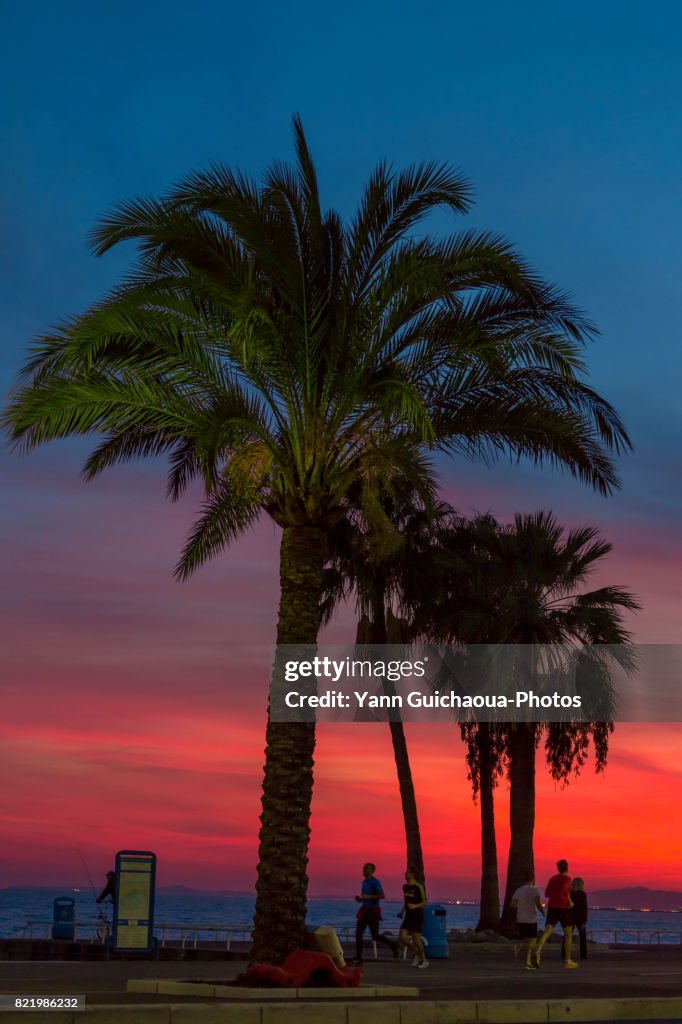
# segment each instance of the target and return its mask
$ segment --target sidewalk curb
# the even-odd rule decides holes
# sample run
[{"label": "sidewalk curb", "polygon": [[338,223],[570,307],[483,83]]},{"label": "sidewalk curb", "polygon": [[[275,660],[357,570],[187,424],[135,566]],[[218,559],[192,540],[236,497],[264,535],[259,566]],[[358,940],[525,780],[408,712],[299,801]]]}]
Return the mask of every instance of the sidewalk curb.
[{"label": "sidewalk curb", "polygon": [[371,998],[361,1002],[314,1002],[307,999],[257,1005],[253,1003],[105,1004],[86,1007],[85,1012],[7,1011],[2,1013],[2,1024],[75,1024],[216,1024],[535,1024],[540,1021],[549,1024],[560,1021],[585,1022],[621,1020],[682,1020],[682,995],[674,997],[534,1000],[440,1001],[427,1000],[416,1002],[389,1001],[379,1002]]},{"label": "sidewalk curb", "polygon": [[402,985],[367,985],[353,988],[261,988],[192,981],[179,981],[160,979],[130,979],[126,985],[126,992],[134,993],[226,999],[236,1002],[275,1002],[302,1000],[336,1001],[364,999],[389,998],[397,999],[418,998],[420,994],[419,987]]}]

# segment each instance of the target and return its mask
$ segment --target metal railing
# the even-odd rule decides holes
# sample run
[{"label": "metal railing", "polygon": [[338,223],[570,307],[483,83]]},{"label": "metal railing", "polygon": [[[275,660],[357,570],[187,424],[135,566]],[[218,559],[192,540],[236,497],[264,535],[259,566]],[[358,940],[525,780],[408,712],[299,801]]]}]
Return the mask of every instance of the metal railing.
[{"label": "metal railing", "polygon": [[[73,940],[99,942],[104,940],[110,932],[112,927],[111,922],[104,919],[67,922],[59,921],[60,927],[73,927],[74,935]],[[27,939],[50,939],[54,922],[42,920],[28,920],[24,925],[21,937]]]},{"label": "metal railing", "polygon": [[[198,948],[200,942],[208,941],[214,945],[223,944],[226,951],[230,951],[233,942],[242,942],[250,945],[252,934],[252,924],[232,924],[205,922],[191,924],[187,922],[155,922],[153,931],[159,942],[160,947],[166,947],[170,942],[179,943],[181,948]],[[73,941],[82,941],[94,943],[104,943],[112,931],[112,922],[105,920],[77,920],[73,922],[60,922],[61,925],[68,924],[73,927]],[[47,940],[51,939],[53,922],[42,920],[28,920],[24,926],[21,937],[26,939]],[[338,926],[335,930],[341,942],[351,946],[355,940],[355,926]],[[365,945],[369,942],[374,959],[378,959],[377,944],[372,940],[365,939]]]},{"label": "metal railing", "polygon": [[[243,924],[227,925],[223,923],[203,923],[192,925],[185,922],[155,923],[154,931],[160,938],[160,946],[165,947],[168,941],[173,941],[174,933],[177,933],[177,939],[181,944],[181,948],[187,948],[187,943],[191,942],[191,948],[197,949],[200,941],[212,941],[215,945],[224,941],[226,951],[230,951],[232,941],[241,941],[250,944],[252,935],[253,924]],[[212,937],[207,940],[199,937],[207,933]]]},{"label": "metal railing", "polygon": [[[201,942],[211,942],[214,946],[223,944],[226,951],[230,951],[234,942],[250,944],[252,934],[252,924],[237,923],[233,924],[206,922],[191,924],[187,922],[155,922],[154,933],[162,948],[171,943],[179,943],[181,948],[198,948]],[[588,940],[622,946],[663,946],[682,945],[682,931],[630,929],[592,929],[587,932]],[[97,943],[105,942],[111,932],[112,924],[109,920],[90,920],[73,921],[73,940]],[[53,921],[28,920],[24,926],[21,937],[27,939],[51,939]],[[353,945],[355,938],[355,927],[350,924],[336,927],[339,940],[346,945]],[[369,943],[374,959],[378,958],[377,944],[373,940],[365,939],[365,944]]]},{"label": "metal railing", "polygon": [[[199,941],[209,941],[215,944],[225,944],[225,949],[229,952],[233,941],[243,941],[249,944],[251,940],[252,924],[203,923],[193,924],[186,922],[156,922],[153,930],[162,948],[172,941],[180,942],[181,948],[198,948]],[[112,922],[105,920],[82,920],[71,922],[60,922],[60,926],[71,926],[73,930],[73,941],[105,942],[112,930]],[[29,920],[23,927],[22,937],[28,939],[51,939],[53,922]]]},{"label": "metal railing", "polygon": [[647,946],[682,945],[682,931],[658,930],[624,929],[600,929],[588,930],[587,936],[591,941],[607,943],[611,945],[634,945]]}]

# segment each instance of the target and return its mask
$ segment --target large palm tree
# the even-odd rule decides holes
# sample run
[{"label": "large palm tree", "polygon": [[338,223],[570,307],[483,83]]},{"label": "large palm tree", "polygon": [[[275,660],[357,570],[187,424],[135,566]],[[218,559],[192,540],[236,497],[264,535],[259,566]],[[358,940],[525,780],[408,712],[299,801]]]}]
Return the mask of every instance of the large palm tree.
[{"label": "large palm tree", "polygon": [[[448,167],[426,163],[397,174],[382,163],[373,174],[350,224],[321,206],[317,178],[299,119],[294,120],[297,165],[273,164],[257,182],[220,164],[189,176],[159,200],[140,199],[122,203],[101,221],[91,236],[96,254],[125,241],[137,243],[137,259],[131,272],[102,300],[39,340],[21,374],[4,420],[14,444],[26,449],[66,435],[100,435],[83,473],[89,479],[116,462],[165,454],[170,460],[168,494],[177,499],[195,478],[201,482],[207,499],[176,569],[182,579],[241,535],[265,512],[282,528],[278,644],[315,643],[329,530],[346,512],[353,488],[366,518],[379,530],[384,520],[378,497],[381,482],[404,476],[418,489],[428,470],[425,446],[492,457],[503,451],[557,464],[606,493],[618,484],[608,452],[630,444],[615,411],[582,381],[581,343],[594,330],[559,290],[540,280],[502,238],[470,231],[442,240],[414,237],[418,222],[441,204],[460,214],[471,206],[467,180]],[[304,925],[315,725],[276,723],[268,719],[253,956],[277,960],[301,943]]]}]

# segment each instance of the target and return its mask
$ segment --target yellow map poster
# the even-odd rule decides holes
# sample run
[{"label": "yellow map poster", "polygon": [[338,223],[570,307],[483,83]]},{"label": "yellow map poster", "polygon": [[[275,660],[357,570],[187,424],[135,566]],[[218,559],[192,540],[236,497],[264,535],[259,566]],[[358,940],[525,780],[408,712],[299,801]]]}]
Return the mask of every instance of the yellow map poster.
[{"label": "yellow map poster", "polygon": [[155,858],[153,854],[140,854],[127,853],[118,855],[117,890],[117,923],[115,944],[117,949],[146,949],[151,946],[153,921],[152,917]]}]

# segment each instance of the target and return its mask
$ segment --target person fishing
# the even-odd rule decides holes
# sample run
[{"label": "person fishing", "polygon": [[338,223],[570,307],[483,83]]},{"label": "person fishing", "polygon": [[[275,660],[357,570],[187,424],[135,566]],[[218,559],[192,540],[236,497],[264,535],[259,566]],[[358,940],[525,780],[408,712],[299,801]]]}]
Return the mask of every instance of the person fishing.
[{"label": "person fishing", "polygon": [[106,874],[107,881],[106,885],[96,900],[97,904],[100,904],[109,898],[112,904],[115,903],[116,889],[116,875],[114,871],[108,871]]}]

